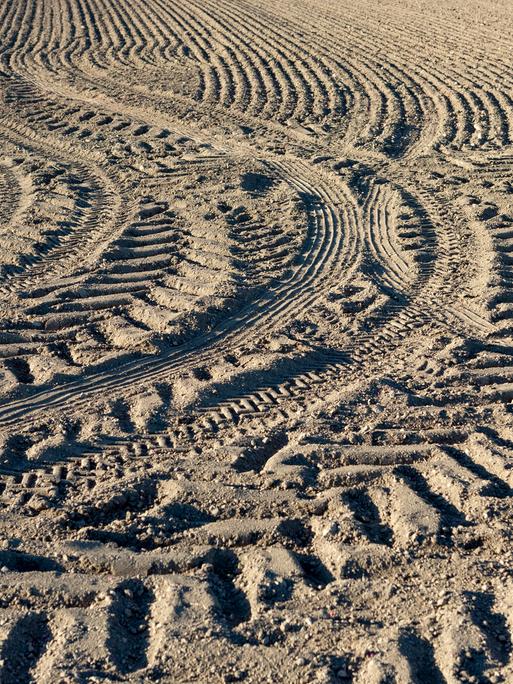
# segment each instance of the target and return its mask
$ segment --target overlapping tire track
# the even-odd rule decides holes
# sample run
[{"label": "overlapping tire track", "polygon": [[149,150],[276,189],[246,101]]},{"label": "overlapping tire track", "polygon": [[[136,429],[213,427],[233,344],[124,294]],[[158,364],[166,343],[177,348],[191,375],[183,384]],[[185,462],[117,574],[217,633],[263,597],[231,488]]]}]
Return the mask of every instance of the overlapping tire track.
[{"label": "overlapping tire track", "polygon": [[[350,278],[350,264],[356,255],[356,238],[351,232],[350,213],[345,221],[338,212],[345,208],[337,197],[335,207],[328,191],[311,187],[307,181],[301,181],[301,170],[293,167],[294,174],[291,180],[297,191],[307,195],[307,204],[313,202],[311,209],[311,233],[306,242],[306,250],[299,258],[299,266],[287,281],[276,286],[260,301],[254,302],[246,312],[241,312],[236,319],[227,321],[211,334],[190,343],[181,351],[167,353],[166,358],[148,359],[124,367],[124,377],[120,380],[118,371],[77,383],[74,390],[72,384],[57,391],[57,402],[68,401],[73,392],[79,394],[86,393],[90,385],[103,393],[108,387],[112,389],[126,387],[143,378],[147,382],[149,378],[155,380],[172,372],[174,368],[180,371],[188,361],[195,364],[201,361],[202,348],[206,347],[211,355],[211,347],[220,341],[223,349],[228,349],[243,342],[250,334],[256,325],[261,332],[268,326],[271,330],[277,315],[285,322],[301,303],[307,306],[319,296],[319,290],[324,280],[335,278],[341,274]],[[35,401],[42,406],[50,400],[45,391],[39,401],[32,398],[26,406]],[[277,168],[285,177],[292,171],[281,164]]]},{"label": "overlapping tire track", "polygon": [[[210,662],[240,663],[223,681],[276,679],[285,661],[290,681],[308,681],[317,666],[319,681],[506,681],[511,673],[512,614],[505,551],[510,543],[512,350],[511,242],[513,233],[511,138],[513,109],[506,53],[511,42],[485,25],[460,32],[458,20],[443,6],[429,13],[407,5],[400,16],[371,1],[355,8],[348,3],[286,2],[279,6],[247,0],[144,2],[29,0],[0,8],[1,130],[10,158],[0,165],[0,228],[13,235],[41,213],[44,231],[35,249],[4,272],[5,314],[1,329],[2,383],[0,512],[33,549],[0,548],[2,621],[0,647],[7,682],[112,675],[134,682],[170,675],[174,681],[207,680]],[[107,346],[110,335],[155,346],[80,367],[72,354],[77,338],[91,358]],[[34,386],[30,360],[43,350],[57,349],[63,369],[76,377]],[[211,308],[177,344],[168,330],[197,304]],[[204,385],[194,401],[177,410],[180,390],[194,379]],[[62,552],[51,557],[48,538],[31,525],[45,519]],[[23,175],[43,182],[45,200],[17,182]],[[269,225],[252,215],[259,203],[268,209]],[[415,580],[415,609],[410,607],[409,572]],[[367,618],[347,617],[346,601]],[[310,656],[305,635],[324,653]],[[294,236],[283,227],[289,215],[296,223]],[[55,571],[61,573],[60,594],[54,597]],[[379,615],[367,585],[381,597]],[[496,21],[508,15],[499,4],[492,14]],[[341,638],[336,651],[329,644],[336,629]],[[200,201],[214,187],[208,208]],[[489,50],[475,47],[486,36]],[[259,283],[251,291],[243,277]],[[31,647],[20,656],[21,640]]]}]

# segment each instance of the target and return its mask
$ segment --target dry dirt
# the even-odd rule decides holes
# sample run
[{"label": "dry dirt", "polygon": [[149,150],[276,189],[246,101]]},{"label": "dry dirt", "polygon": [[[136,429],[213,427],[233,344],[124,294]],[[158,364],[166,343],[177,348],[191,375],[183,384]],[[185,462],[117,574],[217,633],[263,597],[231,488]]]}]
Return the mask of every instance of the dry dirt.
[{"label": "dry dirt", "polygon": [[513,682],[513,4],[507,0],[2,0],[0,8],[0,662],[2,684],[120,682],[436,684]]}]

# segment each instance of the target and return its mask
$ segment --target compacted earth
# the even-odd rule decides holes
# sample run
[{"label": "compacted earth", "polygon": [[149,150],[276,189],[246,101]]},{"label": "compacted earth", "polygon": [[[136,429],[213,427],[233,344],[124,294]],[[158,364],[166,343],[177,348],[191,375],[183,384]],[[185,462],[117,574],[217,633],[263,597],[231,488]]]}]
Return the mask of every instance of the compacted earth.
[{"label": "compacted earth", "polygon": [[506,0],[2,0],[0,8],[0,674],[2,684],[87,684],[91,682],[436,684],[513,682],[513,4]]}]

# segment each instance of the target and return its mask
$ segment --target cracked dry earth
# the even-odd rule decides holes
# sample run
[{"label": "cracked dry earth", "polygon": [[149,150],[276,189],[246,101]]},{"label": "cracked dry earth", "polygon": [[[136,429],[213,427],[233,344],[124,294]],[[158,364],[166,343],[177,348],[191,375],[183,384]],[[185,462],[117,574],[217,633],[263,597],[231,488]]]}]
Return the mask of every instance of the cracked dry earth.
[{"label": "cracked dry earth", "polygon": [[74,0],[2,0],[0,10],[0,662],[2,683],[185,682],[436,684],[513,682],[513,145],[513,5],[508,0]]}]

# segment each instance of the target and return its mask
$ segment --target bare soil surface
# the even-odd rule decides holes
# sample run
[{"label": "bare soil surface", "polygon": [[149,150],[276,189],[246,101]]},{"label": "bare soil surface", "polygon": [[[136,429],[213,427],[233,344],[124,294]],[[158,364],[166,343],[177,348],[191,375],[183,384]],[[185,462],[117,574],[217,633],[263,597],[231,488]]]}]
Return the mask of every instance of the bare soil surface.
[{"label": "bare soil surface", "polygon": [[502,0],[3,0],[0,7],[0,673],[1,684],[83,684],[92,682],[441,684],[513,682],[513,5]]}]

